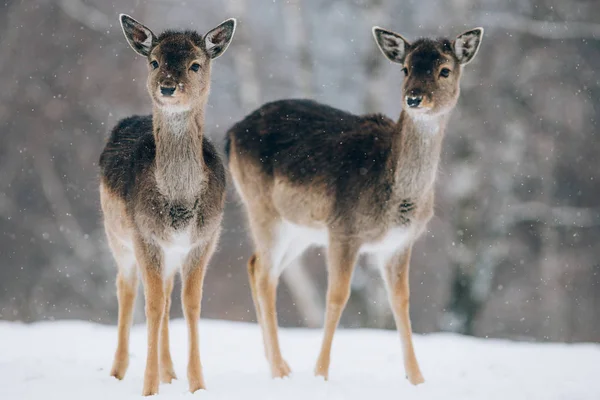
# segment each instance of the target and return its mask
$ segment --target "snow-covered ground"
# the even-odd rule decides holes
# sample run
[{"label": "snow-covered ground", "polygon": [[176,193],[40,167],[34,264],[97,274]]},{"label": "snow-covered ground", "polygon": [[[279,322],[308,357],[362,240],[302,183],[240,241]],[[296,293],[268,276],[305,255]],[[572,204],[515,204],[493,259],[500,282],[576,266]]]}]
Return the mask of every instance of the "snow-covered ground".
[{"label": "snow-covered ground", "polygon": [[[194,398],[211,399],[303,399],[399,399],[490,400],[495,399],[600,400],[600,344],[537,344],[477,339],[448,334],[418,335],[414,340],[426,383],[414,388],[404,379],[400,343],[395,332],[368,330],[338,330],[334,343],[329,382],[314,378],[311,373],[320,346],[321,332],[316,330],[281,329],[282,352],[293,369],[293,377],[282,380],[271,380],[263,353],[258,325],[204,320],[200,322],[201,342],[201,356],[208,390],[195,393]],[[0,321],[0,400],[44,399],[75,400],[112,399],[140,399],[145,359],[145,325],[134,326],[132,334],[130,367],[124,381],[118,381],[108,376],[116,341],[116,328],[83,322],[51,322],[28,325]],[[171,343],[176,372],[180,379],[169,385],[161,385],[159,398],[193,398],[187,391],[186,370],[187,335],[184,320],[171,322]]]}]

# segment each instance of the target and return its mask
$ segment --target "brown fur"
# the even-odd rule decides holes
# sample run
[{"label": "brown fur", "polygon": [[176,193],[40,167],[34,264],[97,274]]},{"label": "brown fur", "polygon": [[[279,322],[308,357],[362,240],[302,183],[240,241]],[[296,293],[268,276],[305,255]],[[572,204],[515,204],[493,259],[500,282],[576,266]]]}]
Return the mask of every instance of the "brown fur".
[{"label": "brown fur", "polygon": [[[188,325],[189,347],[188,377],[190,392],[205,388],[200,360],[198,341],[198,324],[205,271],[219,237],[225,197],[225,175],[224,168],[213,146],[203,135],[204,112],[209,90],[211,60],[223,53],[233,34],[236,21],[228,20],[204,36],[191,32],[166,32],[157,37],[147,28],[128,16],[122,15],[121,22],[126,37],[134,50],[148,58],[150,72],[146,84],[154,105],[152,117],[129,117],[115,127],[101,156],[100,163],[102,170],[100,192],[105,228],[110,246],[118,266],[117,293],[119,302],[118,343],[111,375],[123,379],[128,366],[129,333],[139,272],[143,281],[148,333],[148,346],[143,395],[158,394],[159,380],[169,384],[176,377],[170,352],[168,324],[174,275],[178,270],[182,277],[182,305]],[[172,95],[163,95],[165,88],[173,88]]]},{"label": "brown fur", "polygon": [[[395,33],[375,28],[374,33],[379,46],[388,58],[406,68],[407,76],[403,83],[403,109],[397,123],[379,115],[356,116],[311,101],[287,100],[266,104],[237,124],[228,133],[229,166],[236,187],[246,207],[256,251],[248,263],[250,283],[258,321],[262,328],[266,354],[273,378],[285,376],[291,371],[281,355],[278,341],[275,293],[280,272],[311,243],[327,245],[328,282],[325,333],[315,370],[316,375],[328,377],[333,336],[350,294],[350,284],[355,262],[361,251],[377,254],[403,345],[406,376],[415,385],[424,381],[414,353],[409,315],[409,262],[412,245],[424,230],[433,213],[434,185],[447,118],[458,100],[461,65],[471,60],[479,45],[481,30],[468,31],[469,46],[463,45],[465,33],[453,41],[446,39],[421,39],[411,44]],[[408,97],[422,97],[419,107],[409,107]],[[447,77],[441,75],[443,67],[450,70]],[[456,45],[460,42],[460,58]]]}]

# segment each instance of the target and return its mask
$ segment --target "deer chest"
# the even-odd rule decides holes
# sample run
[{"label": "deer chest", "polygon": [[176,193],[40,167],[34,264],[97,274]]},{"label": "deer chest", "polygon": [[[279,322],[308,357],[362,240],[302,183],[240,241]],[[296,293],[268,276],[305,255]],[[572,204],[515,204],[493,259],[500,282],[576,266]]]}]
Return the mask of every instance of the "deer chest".
[{"label": "deer chest", "polygon": [[398,225],[405,226],[410,224],[414,216],[416,210],[416,206],[414,202],[410,199],[402,199],[397,207],[395,211],[395,221]]},{"label": "deer chest", "polygon": [[196,201],[192,203],[178,202],[167,203],[165,206],[165,216],[167,219],[169,224],[173,229],[178,230],[183,228],[187,226],[191,221],[194,216],[198,214],[199,206],[199,201],[197,198]]}]

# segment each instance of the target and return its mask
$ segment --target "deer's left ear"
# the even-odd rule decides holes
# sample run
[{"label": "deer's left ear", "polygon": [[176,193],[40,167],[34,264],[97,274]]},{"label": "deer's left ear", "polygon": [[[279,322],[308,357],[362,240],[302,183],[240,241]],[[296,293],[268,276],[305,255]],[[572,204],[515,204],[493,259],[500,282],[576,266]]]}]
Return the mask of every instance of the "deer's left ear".
[{"label": "deer's left ear", "polygon": [[204,38],[205,48],[211,58],[214,59],[223,54],[229,45],[233,37],[236,26],[236,18],[230,18],[222,23],[218,26],[207,33]]},{"label": "deer's left ear", "polygon": [[453,43],[453,47],[455,54],[462,65],[468,64],[475,56],[480,46],[484,30],[480,27],[479,27],[460,34]]}]

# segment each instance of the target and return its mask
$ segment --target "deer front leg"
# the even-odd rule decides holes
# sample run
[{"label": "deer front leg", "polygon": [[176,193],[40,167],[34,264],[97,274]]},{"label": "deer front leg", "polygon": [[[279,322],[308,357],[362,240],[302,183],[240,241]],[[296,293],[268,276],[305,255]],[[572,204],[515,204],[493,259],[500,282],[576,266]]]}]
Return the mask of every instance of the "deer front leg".
[{"label": "deer front leg", "polygon": [[142,395],[147,396],[157,394],[159,386],[159,345],[161,325],[165,308],[165,292],[164,283],[162,275],[162,252],[158,247],[154,246],[139,238],[135,243],[135,248],[136,258],[139,264],[144,287],[145,303],[145,308],[147,323],[147,356],[143,390]]},{"label": "deer front leg", "polygon": [[169,319],[171,303],[171,298],[174,282],[174,275],[166,279],[165,286],[165,308],[161,326],[160,365],[160,380],[164,383],[171,383],[173,379],[177,379],[174,369],[170,351],[169,334]]},{"label": "deer front leg", "polygon": [[199,344],[198,325],[201,309],[202,288],[205,270],[203,266],[198,266],[188,273],[184,280],[182,292],[182,299],[184,314],[187,322],[188,330],[188,365],[187,372],[190,392],[194,392],[200,389],[205,389],[205,385],[202,370],[199,352]]},{"label": "deer front leg", "polygon": [[194,249],[190,254],[183,269],[182,278],[182,305],[188,328],[189,348],[187,372],[190,392],[194,392],[201,389],[205,389],[205,385],[199,351],[199,343],[198,324],[201,312],[201,304],[203,289],[203,283],[207,264],[210,259],[215,248],[218,235],[205,247]]},{"label": "deer front leg", "polygon": [[359,246],[353,243],[332,241],[329,246],[328,251],[328,285],[326,303],[325,332],[319,357],[315,369],[315,375],[324,377],[327,381],[329,372],[331,348],[334,334],[350,295],[350,290],[351,280],[358,252]]},{"label": "deer front leg", "polygon": [[412,340],[412,333],[409,310],[409,299],[410,295],[409,282],[409,266],[411,254],[411,247],[397,254],[389,259],[383,270],[385,280],[388,290],[388,296],[393,312],[398,331],[399,331],[403,348],[404,365],[407,378],[411,384],[416,385],[425,382],[417,361]]}]

